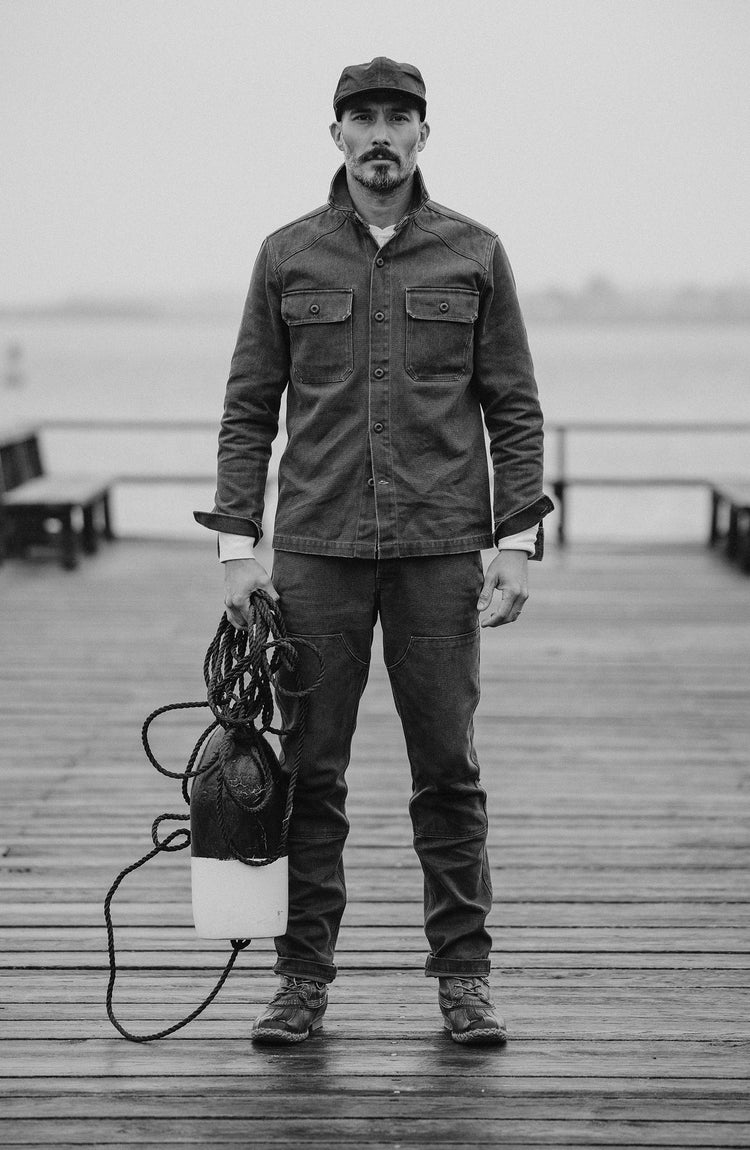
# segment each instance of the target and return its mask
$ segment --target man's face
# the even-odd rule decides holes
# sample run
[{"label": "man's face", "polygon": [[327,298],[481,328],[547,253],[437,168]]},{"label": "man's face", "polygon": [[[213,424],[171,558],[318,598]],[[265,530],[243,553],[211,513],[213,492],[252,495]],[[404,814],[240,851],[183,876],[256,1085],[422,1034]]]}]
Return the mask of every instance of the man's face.
[{"label": "man's face", "polygon": [[401,186],[411,179],[416,167],[418,152],[422,150],[429,134],[428,124],[420,121],[419,112],[406,101],[402,101],[395,97],[379,99],[365,95],[361,101],[353,101],[343,110],[341,121],[331,125],[331,134],[337,147],[343,152],[348,173],[363,186],[374,192],[386,194]]}]

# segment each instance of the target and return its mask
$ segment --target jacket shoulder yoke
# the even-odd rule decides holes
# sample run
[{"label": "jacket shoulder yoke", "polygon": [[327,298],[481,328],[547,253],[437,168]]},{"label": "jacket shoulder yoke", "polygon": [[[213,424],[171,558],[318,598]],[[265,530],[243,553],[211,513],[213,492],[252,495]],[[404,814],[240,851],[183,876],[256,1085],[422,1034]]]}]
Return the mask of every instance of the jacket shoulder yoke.
[{"label": "jacket shoulder yoke", "polygon": [[419,226],[438,235],[454,249],[479,262],[486,268],[491,261],[491,254],[494,244],[499,240],[496,232],[465,215],[429,199],[425,204],[422,212],[417,215],[416,221]]},{"label": "jacket shoulder yoke", "polygon": [[332,213],[329,203],[324,204],[271,232],[266,238],[266,242],[273,254],[273,262],[277,267],[288,258],[298,252],[313,245],[321,237],[337,230],[343,222],[343,218],[339,218],[339,213]]},{"label": "jacket shoulder yoke", "polygon": [[425,203],[425,208],[446,219],[452,221],[462,224],[485,235],[489,239],[493,239],[498,238],[495,231],[470,217],[466,216],[431,199]]}]

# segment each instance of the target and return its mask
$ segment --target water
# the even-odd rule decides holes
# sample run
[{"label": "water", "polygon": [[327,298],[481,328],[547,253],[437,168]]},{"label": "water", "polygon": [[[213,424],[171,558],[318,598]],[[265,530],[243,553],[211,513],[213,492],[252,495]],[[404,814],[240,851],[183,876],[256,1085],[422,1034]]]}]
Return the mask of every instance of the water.
[{"label": "water", "polygon": [[[241,307],[239,300],[237,317],[204,320],[0,319],[0,423],[61,418],[171,420],[206,420],[211,430],[176,434],[51,432],[44,438],[48,465],[57,470],[94,470],[112,473],[168,473],[214,475],[215,430],[221,414],[224,386]],[[529,332],[547,423],[572,420],[669,420],[750,422],[750,326],[723,324],[531,324]],[[570,440],[567,463],[570,474],[676,475],[750,477],[750,433],[622,435],[578,434]],[[701,490],[575,489],[570,499],[572,538],[631,539],[700,539],[706,531],[707,495]],[[213,479],[192,484],[120,486],[117,491],[115,518],[122,533],[208,538],[192,521],[192,508],[212,505]],[[548,441],[549,472],[554,472],[555,444],[552,435]]]}]

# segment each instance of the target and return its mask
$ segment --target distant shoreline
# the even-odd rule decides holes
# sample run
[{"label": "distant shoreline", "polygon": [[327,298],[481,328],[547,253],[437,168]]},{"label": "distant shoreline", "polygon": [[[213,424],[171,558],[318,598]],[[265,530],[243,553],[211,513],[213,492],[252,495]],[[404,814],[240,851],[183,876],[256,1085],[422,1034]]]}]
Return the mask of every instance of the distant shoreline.
[{"label": "distant shoreline", "polygon": [[581,289],[551,288],[522,295],[523,312],[529,320],[603,322],[746,323],[750,322],[750,285],[731,285],[710,288],[693,285],[665,288],[621,289],[604,278],[596,278],[587,282]]},{"label": "distant shoreline", "polygon": [[[605,279],[597,276],[578,289],[556,287],[520,293],[525,319],[535,322],[570,323],[713,323],[746,324],[750,322],[750,285],[731,285],[711,288],[692,285],[663,288],[622,289]],[[108,321],[143,321],[157,323],[179,321],[222,321],[238,323],[243,302],[239,293],[215,292],[182,297],[135,298],[80,297],[24,304],[0,304],[0,319]]]}]

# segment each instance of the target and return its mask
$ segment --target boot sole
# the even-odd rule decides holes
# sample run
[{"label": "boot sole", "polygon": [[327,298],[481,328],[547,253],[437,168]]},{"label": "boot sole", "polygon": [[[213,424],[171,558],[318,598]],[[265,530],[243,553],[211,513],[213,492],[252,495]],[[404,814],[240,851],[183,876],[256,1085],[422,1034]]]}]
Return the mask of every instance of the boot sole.
[{"label": "boot sole", "polygon": [[507,1043],[507,1032],[493,1028],[480,1030],[468,1031],[461,1033],[455,1031],[446,1023],[444,1030],[454,1042],[464,1045],[499,1045]]},{"label": "boot sole", "polygon": [[275,1029],[256,1029],[251,1034],[251,1040],[262,1044],[275,1045],[286,1045],[297,1044],[306,1040],[322,1028],[323,1022],[322,1018],[312,1023],[306,1032],[286,1032]]}]

